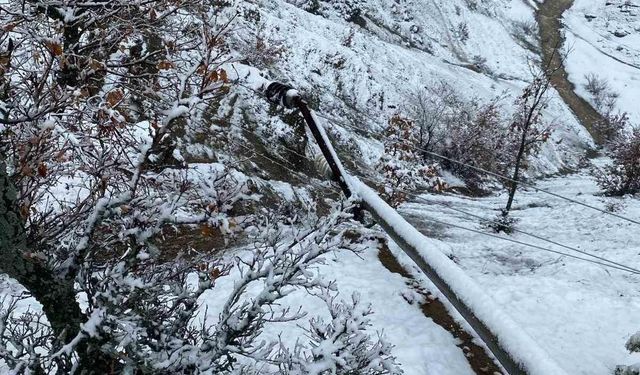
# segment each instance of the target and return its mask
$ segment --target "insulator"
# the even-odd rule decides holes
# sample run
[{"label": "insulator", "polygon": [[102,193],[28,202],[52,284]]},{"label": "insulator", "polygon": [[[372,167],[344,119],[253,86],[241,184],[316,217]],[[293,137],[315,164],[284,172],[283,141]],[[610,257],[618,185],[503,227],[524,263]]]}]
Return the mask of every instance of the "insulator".
[{"label": "insulator", "polygon": [[290,86],[281,83],[275,82],[270,83],[265,91],[265,94],[268,99],[273,102],[281,105],[287,108],[291,108],[295,107],[295,99],[298,95],[297,91]]}]

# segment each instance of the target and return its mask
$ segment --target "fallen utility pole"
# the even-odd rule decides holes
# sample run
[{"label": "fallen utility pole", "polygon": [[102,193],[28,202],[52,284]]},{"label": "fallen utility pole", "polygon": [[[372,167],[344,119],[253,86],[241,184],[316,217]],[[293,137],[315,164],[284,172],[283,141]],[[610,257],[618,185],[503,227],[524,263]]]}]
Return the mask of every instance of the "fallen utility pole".
[{"label": "fallen utility pole", "polygon": [[341,163],[330,144],[322,127],[318,126],[315,117],[310,110],[307,104],[302,98],[296,90],[289,86],[276,82],[272,82],[267,87],[265,93],[268,99],[289,109],[296,108],[300,111],[302,115],[317,143],[332,172],[334,180],[338,182],[346,197],[350,197],[352,193],[345,178],[344,169]]},{"label": "fallen utility pole", "polygon": [[[564,371],[556,365],[524,334],[514,331],[510,336],[499,330],[496,324],[488,324],[478,317],[469,304],[470,299],[461,298],[451,283],[455,276],[446,274],[446,270],[457,271],[458,277],[469,278],[447,258],[436,249],[424,249],[424,243],[418,243],[424,237],[401,217],[396,211],[378,197],[377,194],[356,179],[352,179],[347,175],[324,130],[297,91],[286,85],[274,82],[266,86],[266,96],[272,101],[289,108],[298,108],[303,116],[333,173],[334,177],[347,197],[355,193],[354,185],[361,196],[361,204],[399,247],[406,253],[471,327],[485,344],[508,375],[542,374],[547,375],[565,375]],[[515,346],[522,344],[530,347],[530,354],[524,359],[516,360],[506,347],[505,340]],[[431,258],[439,267],[430,264],[418,249],[431,250]],[[491,301],[487,297],[481,304],[486,307]],[[505,320],[510,320],[505,314],[498,314]],[[478,294],[485,294],[477,289]],[[534,366],[537,371],[530,371]],[[512,329],[516,325],[511,323]]]}]

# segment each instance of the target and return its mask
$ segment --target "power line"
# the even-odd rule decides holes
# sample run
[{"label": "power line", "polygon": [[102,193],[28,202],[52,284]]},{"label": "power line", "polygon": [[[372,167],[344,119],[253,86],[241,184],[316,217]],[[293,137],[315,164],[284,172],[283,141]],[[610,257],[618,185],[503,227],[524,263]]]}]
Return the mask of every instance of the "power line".
[{"label": "power line", "polygon": [[[509,177],[463,162],[445,156],[413,145],[406,145],[411,149],[422,152],[428,155],[460,165],[465,167],[500,179],[519,184],[529,187],[538,192],[541,192],[594,210],[616,218],[630,222],[634,224],[640,225],[640,221],[629,218],[585,203],[538,187],[531,183],[515,180]],[[375,138],[377,136],[373,132],[348,124],[343,123],[324,115],[319,114],[318,116],[323,118],[332,123],[355,130],[363,132]],[[388,140],[388,138],[382,137],[383,139]]]},{"label": "power line", "polygon": [[[640,274],[640,270],[576,248],[548,239],[538,235],[514,228],[513,231],[566,249],[600,260],[596,261],[585,258],[533,244],[528,243],[489,233],[464,227],[454,224],[447,223],[442,221],[438,221],[441,224],[452,226],[460,229],[472,231],[476,233],[511,242],[545,251],[554,253],[577,259],[636,274]],[[479,218],[484,221],[493,222],[479,215],[478,215],[454,208],[444,204],[440,205],[469,216]],[[411,197],[416,198],[428,204],[433,203],[438,204],[441,202],[428,202],[418,194],[401,190],[401,192]],[[425,217],[426,220],[433,221],[437,221],[436,219]],[[375,182],[370,179],[366,178],[361,178],[366,181]]]},{"label": "power line", "polygon": [[517,240],[504,237],[494,234],[488,233],[478,230],[447,222],[431,218],[424,218],[425,220],[471,232],[499,239],[517,244],[542,250],[577,259],[607,267],[612,268],[631,273],[640,274],[640,272],[636,271],[629,267],[625,266],[622,267],[585,258],[555,250]]},{"label": "power line", "polygon": [[[596,261],[563,252],[532,244],[481,231],[450,224],[450,226],[465,230],[469,230],[481,234],[526,246],[580,260],[636,274],[640,274],[640,270],[608,259],[543,237],[538,235],[514,228],[512,230],[516,232],[581,254],[599,260]],[[418,194],[402,190],[402,193],[422,201],[427,204],[434,203],[448,208],[468,216],[478,218],[486,222],[493,222],[493,220],[488,219],[476,214],[452,207],[442,202],[428,202]],[[299,173],[279,163],[265,155],[258,153],[246,146],[234,143],[259,155],[268,159],[293,173]],[[310,158],[287,146],[280,145],[285,149],[311,162],[314,162]],[[370,183],[376,183],[376,181],[366,177],[359,177]],[[428,220],[434,221],[436,219],[426,218]],[[241,127],[241,130],[249,131]],[[440,221],[441,225],[445,223]]]},{"label": "power line", "polygon": [[[538,235],[515,228],[511,228],[512,231],[518,233],[543,241],[575,252],[615,265],[619,267],[625,268],[634,273],[640,274],[640,270],[608,259],[568,245],[563,244],[553,240],[548,239]],[[444,202],[431,202],[418,195],[410,194],[426,204],[435,204],[463,214],[468,216],[477,218],[488,223],[496,223],[496,221],[461,209],[455,208]]]}]

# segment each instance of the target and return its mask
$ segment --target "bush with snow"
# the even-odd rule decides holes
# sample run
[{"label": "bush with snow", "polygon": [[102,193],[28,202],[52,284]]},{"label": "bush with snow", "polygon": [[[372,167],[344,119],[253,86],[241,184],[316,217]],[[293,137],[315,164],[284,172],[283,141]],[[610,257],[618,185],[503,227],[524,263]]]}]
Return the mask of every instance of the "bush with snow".
[{"label": "bush with snow", "polygon": [[446,82],[441,82],[414,93],[406,106],[406,112],[413,122],[413,131],[411,136],[416,139],[415,144],[420,150],[414,150],[415,155],[426,162],[436,161],[444,168],[463,178],[471,185],[478,186],[484,177],[476,171],[465,167],[458,163],[432,157],[429,153],[434,152],[456,161],[476,166],[497,173],[505,173],[511,168],[516,140],[508,126],[501,107],[501,98],[496,98],[486,103],[476,99],[466,99]]},{"label": "bush with snow", "polygon": [[595,126],[593,130],[600,139],[608,144],[616,140],[619,135],[627,128],[629,119],[627,114],[616,110],[619,94],[612,89],[609,83],[606,79],[602,78],[595,74],[591,73],[585,76],[586,83],[584,87],[590,95],[595,108],[602,116],[602,120]]},{"label": "bush with snow", "polygon": [[421,142],[416,133],[416,123],[412,120],[395,114],[390,120],[387,128],[384,133],[385,141],[385,151],[376,165],[376,170],[383,176],[384,180],[382,195],[389,204],[395,207],[406,201],[408,192],[420,188],[435,191],[442,191],[446,186],[439,176],[437,165],[432,163],[428,164],[420,155],[420,151],[415,147],[419,147]]},{"label": "bush with snow", "polygon": [[[640,363],[628,366],[617,366],[614,375],[640,375]],[[636,353],[640,352],[640,331],[630,337],[626,344],[626,348],[629,352]]]},{"label": "bush with snow", "polygon": [[[228,97],[231,84],[224,65],[231,57],[225,36],[233,29],[233,21],[247,12],[236,12],[247,2],[155,1],[67,2],[63,3],[10,1],[2,5],[0,39],[0,222],[0,271],[17,280],[27,292],[0,301],[0,365],[15,374],[94,373],[135,373],[180,374],[258,372],[278,373],[280,342],[260,337],[266,325],[304,318],[303,312],[280,307],[283,298],[297,290],[336,296],[335,284],[318,276],[315,268],[327,252],[358,247],[344,234],[350,218],[339,209],[322,221],[308,216],[297,229],[283,216],[261,224],[268,212],[245,212],[238,206],[261,199],[250,190],[251,179],[233,167],[228,156],[207,164],[193,162],[188,151],[194,138],[231,140],[231,130],[210,124],[222,122],[215,109]],[[365,333],[366,315],[355,304],[343,309],[332,302],[327,307],[336,319],[322,328],[342,343],[322,365],[385,374],[394,368],[390,347]],[[176,232],[194,230],[221,250],[239,234],[257,233],[250,256],[229,259],[192,249]],[[201,298],[232,272],[239,275],[216,322],[202,322]],[[286,360],[302,363],[313,357],[311,346],[321,344],[321,321],[314,321],[312,343],[291,344],[293,356]],[[41,313],[20,311],[17,301],[28,297],[40,303]],[[223,142],[216,154],[228,152],[229,142]],[[346,325],[351,330],[346,336],[337,332]]]},{"label": "bush with snow", "polygon": [[338,17],[350,22],[358,21],[366,12],[365,7],[366,2],[362,0],[286,0],[289,2],[311,13],[322,15],[328,17]]},{"label": "bush with snow", "polygon": [[620,196],[628,194],[636,194],[640,192],[640,129],[635,129],[630,134],[619,136],[611,146],[611,156],[613,160],[612,165],[606,167],[602,170],[596,170],[596,176],[599,186],[609,195]]}]

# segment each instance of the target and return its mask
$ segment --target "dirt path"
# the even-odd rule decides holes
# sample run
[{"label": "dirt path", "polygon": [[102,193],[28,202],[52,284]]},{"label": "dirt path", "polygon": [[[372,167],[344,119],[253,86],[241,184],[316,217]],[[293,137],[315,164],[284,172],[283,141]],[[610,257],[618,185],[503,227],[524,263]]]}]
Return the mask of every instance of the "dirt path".
[{"label": "dirt path", "polygon": [[602,117],[590,104],[575,93],[575,86],[568,79],[568,75],[563,65],[563,57],[558,53],[557,49],[562,46],[565,41],[562,34],[563,25],[561,21],[563,13],[573,5],[574,0],[546,0],[539,8],[536,14],[537,21],[539,25],[540,36],[542,51],[542,61],[548,62],[551,61],[550,65],[555,72],[549,77],[552,84],[565,102],[570,108],[582,124],[589,132],[597,144],[601,144],[602,140],[595,128],[598,122],[602,121]]},{"label": "dirt path", "polygon": [[475,373],[479,375],[489,375],[504,374],[499,367],[490,357],[484,347],[479,346],[473,341],[474,337],[462,328],[451,316],[443,303],[421,287],[408,271],[400,264],[388,248],[383,247],[379,253],[379,258],[382,264],[391,272],[396,273],[404,277],[408,286],[424,297],[419,306],[425,316],[448,331],[460,342],[457,346],[462,350],[470,366]]}]

